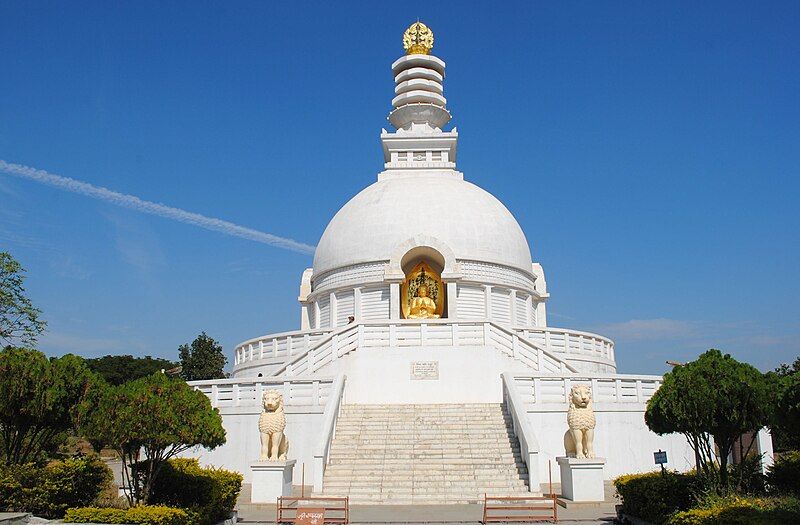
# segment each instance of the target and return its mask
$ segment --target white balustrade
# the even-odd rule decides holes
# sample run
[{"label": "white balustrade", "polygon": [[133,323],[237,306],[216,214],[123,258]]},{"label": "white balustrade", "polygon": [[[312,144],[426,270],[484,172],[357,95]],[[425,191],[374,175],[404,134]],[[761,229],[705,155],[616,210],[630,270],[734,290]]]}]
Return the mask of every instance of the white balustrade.
[{"label": "white balustrade", "polygon": [[348,325],[337,329],[273,372],[274,377],[285,373],[291,376],[302,374],[313,374],[326,364],[354,350],[360,345],[367,347],[386,347],[389,340],[397,347],[442,346],[494,346],[508,356],[523,362],[534,370],[543,373],[563,373],[576,372],[575,368],[557,356],[508,329],[489,321],[461,321],[457,323],[436,321],[421,322],[399,322],[395,323],[365,322]]},{"label": "white balustrade", "polygon": [[285,406],[317,407],[321,409],[325,407],[335,378],[313,378],[293,377],[289,380],[272,378],[258,378],[226,379],[203,381],[193,381],[188,384],[208,396],[213,408],[260,406],[263,392],[270,389],[278,390],[283,397]]},{"label": "white balustrade", "polygon": [[576,355],[590,357],[598,357],[614,361],[614,343],[609,339],[596,334],[568,329],[547,327],[529,327],[515,326],[514,331],[531,341],[543,347],[552,353],[569,357]]},{"label": "white balustrade", "polygon": [[662,384],[662,376],[636,376],[615,374],[603,375],[590,375],[568,374],[560,376],[532,375],[531,376],[515,374],[513,378],[515,387],[521,398],[526,405],[540,406],[545,405],[557,405],[566,406],[571,387],[576,384],[589,384],[592,388],[592,398],[594,403],[626,404],[631,403],[645,404]]},{"label": "white balustrade", "polygon": [[290,357],[304,352],[318,341],[331,333],[333,329],[321,329],[319,330],[312,330],[285,332],[248,340],[237,346],[235,352],[235,365],[239,365],[249,361],[268,358]]}]

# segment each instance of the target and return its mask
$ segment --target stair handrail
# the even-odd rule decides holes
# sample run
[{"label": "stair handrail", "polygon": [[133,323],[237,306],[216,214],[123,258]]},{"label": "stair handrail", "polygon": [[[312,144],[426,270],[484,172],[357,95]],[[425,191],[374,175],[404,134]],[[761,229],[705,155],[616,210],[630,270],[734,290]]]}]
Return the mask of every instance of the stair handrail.
[{"label": "stair handrail", "polygon": [[336,378],[331,388],[323,414],[321,432],[313,454],[313,489],[315,493],[321,493],[323,489],[324,472],[327,465],[330,446],[333,439],[344,389],[346,377],[344,374],[340,374]]},{"label": "stair handrail", "polygon": [[[328,342],[332,341],[333,338],[353,329],[357,330],[360,329],[361,323],[352,323],[339,328],[333,331],[310,346],[299,354],[293,359],[285,362],[282,366],[275,371],[271,373],[270,377],[276,377],[285,372],[292,366],[298,363],[309,356],[314,351],[321,347]],[[309,369],[307,373],[312,375],[313,371]]]},{"label": "stair handrail", "polygon": [[[492,327],[505,333],[513,338],[514,337],[524,345],[529,347],[547,357],[558,364],[561,369],[561,372],[570,372],[577,373],[578,371],[570,364],[563,359],[534,342],[524,337],[520,337],[512,328],[506,327],[493,321],[489,321],[489,323]],[[539,370],[538,373],[543,373],[543,370]]]},{"label": "stair handrail", "polygon": [[503,390],[503,397],[512,420],[514,432],[519,442],[522,459],[527,466],[529,482],[529,491],[537,493],[541,492],[538,467],[539,451],[539,445],[532,426],[528,418],[524,403],[515,385],[513,373],[503,371],[501,375]]}]

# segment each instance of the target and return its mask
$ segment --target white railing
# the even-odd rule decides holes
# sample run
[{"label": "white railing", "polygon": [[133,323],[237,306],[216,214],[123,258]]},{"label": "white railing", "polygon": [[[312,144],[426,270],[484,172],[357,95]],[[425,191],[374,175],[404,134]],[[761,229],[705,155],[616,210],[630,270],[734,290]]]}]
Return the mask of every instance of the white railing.
[{"label": "white railing", "polygon": [[537,372],[545,374],[564,374],[577,371],[570,364],[509,329],[488,321],[469,321],[449,322],[442,320],[404,321],[387,324],[381,321],[355,323],[338,329],[319,341],[307,351],[292,359],[274,372],[275,376],[286,374],[290,376],[302,374],[313,374],[323,366],[345,355],[359,347],[479,346],[494,346],[506,355],[522,362]]},{"label": "white railing", "polygon": [[585,375],[575,374],[558,377],[535,375],[527,375],[513,374],[513,382],[522,400],[529,408],[553,406],[566,407],[571,387],[576,384],[586,384],[591,386],[593,404],[645,404],[660,386],[662,381],[661,376],[639,376],[612,374],[608,375]]},{"label": "white railing", "polygon": [[515,385],[514,378],[508,373],[501,374],[503,390],[503,399],[511,416],[515,435],[519,442],[522,459],[527,466],[529,481],[529,492],[539,493],[541,489],[538,468],[538,462],[539,446],[532,426],[527,416],[527,412],[521,396]]},{"label": "white railing", "polygon": [[594,358],[600,357],[612,361],[614,360],[614,344],[612,340],[597,334],[561,328],[515,326],[514,331],[529,340],[543,347],[554,354],[567,356],[567,358],[574,356],[584,356]]},{"label": "white railing", "polygon": [[288,357],[304,352],[318,341],[331,333],[333,329],[327,329],[292,331],[264,336],[246,341],[238,345],[235,350],[234,364],[237,365],[258,359]]},{"label": "white railing", "polygon": [[330,391],[323,415],[322,426],[319,439],[314,450],[313,469],[314,474],[313,485],[313,489],[315,493],[322,493],[323,487],[324,472],[327,466],[330,446],[334,436],[346,378],[344,375],[339,375],[334,382]]},{"label": "white railing", "polygon": [[[505,325],[488,320],[474,320],[440,319],[421,322],[412,320],[387,320],[359,322],[363,328],[359,335],[362,346],[452,346],[468,344],[485,345],[484,324],[488,323],[501,328],[499,332],[494,329],[493,341],[508,349],[513,344],[509,335],[516,335],[562,360],[566,359],[594,361],[614,367],[614,343],[609,339],[593,333],[560,328],[517,326],[507,330]],[[237,346],[235,353],[235,367],[263,359],[278,358],[277,363],[291,361],[294,356],[302,355],[325,340],[329,340],[334,333],[349,329],[352,325],[337,328],[288,332],[252,339]]]},{"label": "white railing", "polygon": [[263,392],[270,389],[278,390],[283,397],[285,407],[310,407],[322,410],[327,404],[334,382],[334,378],[313,378],[293,377],[289,380],[270,378],[254,378],[228,379],[188,382],[191,386],[207,395],[211,401],[212,407],[216,408],[235,407],[260,407]]}]

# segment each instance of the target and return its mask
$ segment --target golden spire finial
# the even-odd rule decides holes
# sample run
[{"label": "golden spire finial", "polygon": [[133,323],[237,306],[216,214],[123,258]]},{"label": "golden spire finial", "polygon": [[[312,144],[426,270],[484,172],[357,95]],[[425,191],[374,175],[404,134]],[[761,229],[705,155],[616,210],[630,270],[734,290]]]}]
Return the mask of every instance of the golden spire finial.
[{"label": "golden spire finial", "polygon": [[418,21],[410,25],[403,35],[403,44],[406,54],[429,54],[433,46],[434,42],[433,32],[427,26],[421,22]]}]

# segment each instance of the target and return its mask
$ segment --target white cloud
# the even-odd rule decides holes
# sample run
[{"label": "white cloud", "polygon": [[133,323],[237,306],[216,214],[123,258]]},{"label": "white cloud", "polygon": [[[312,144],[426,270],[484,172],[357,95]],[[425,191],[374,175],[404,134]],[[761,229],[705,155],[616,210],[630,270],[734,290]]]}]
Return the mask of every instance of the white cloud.
[{"label": "white cloud", "polygon": [[83,195],[133,210],[170,219],[228,235],[242,238],[305,254],[313,254],[315,247],[297,241],[237,225],[233,223],[161,204],[143,200],[135,196],[117,192],[73,179],[49,173],[46,171],[10,163],[0,160],[0,171],[16,176],[74,193]]}]

